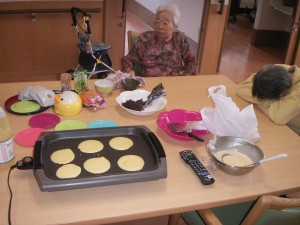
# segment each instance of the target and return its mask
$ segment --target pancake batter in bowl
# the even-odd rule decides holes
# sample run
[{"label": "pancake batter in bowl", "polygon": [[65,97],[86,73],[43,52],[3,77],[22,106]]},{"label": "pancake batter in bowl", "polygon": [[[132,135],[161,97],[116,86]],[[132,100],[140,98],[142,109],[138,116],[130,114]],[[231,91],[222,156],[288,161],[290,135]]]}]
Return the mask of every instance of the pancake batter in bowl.
[{"label": "pancake batter in bowl", "polygon": [[[222,150],[215,153],[215,157],[220,161],[225,163],[229,165],[242,167],[247,166],[254,163],[253,162],[247,155],[246,155],[240,152],[232,150]],[[227,154],[226,155],[226,156],[223,155]]]}]

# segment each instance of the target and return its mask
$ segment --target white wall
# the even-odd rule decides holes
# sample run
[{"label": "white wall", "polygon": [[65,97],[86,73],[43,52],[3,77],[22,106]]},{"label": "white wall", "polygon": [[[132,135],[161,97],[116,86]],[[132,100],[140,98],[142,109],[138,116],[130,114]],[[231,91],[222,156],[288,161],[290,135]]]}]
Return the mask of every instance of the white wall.
[{"label": "white wall", "polygon": [[203,4],[205,0],[150,0],[137,0],[135,1],[147,8],[152,12],[155,13],[157,7],[162,4],[168,3],[172,3],[177,5],[178,6],[181,13],[181,19],[179,25],[179,30],[183,31],[190,38],[198,44],[200,26],[201,24],[203,8]]},{"label": "white wall", "polygon": [[270,0],[265,0],[263,1],[258,1],[258,5],[257,9],[255,22],[254,24],[254,28],[258,30],[278,30],[285,31],[289,32],[291,29],[292,20],[292,16],[286,15],[274,9],[271,4],[273,2]]}]

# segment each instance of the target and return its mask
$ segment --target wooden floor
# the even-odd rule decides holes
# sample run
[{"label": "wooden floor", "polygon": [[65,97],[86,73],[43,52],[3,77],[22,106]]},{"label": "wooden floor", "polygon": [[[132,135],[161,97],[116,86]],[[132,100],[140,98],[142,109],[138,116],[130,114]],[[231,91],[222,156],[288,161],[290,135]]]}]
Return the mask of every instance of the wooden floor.
[{"label": "wooden floor", "polygon": [[[249,19],[239,14],[235,22],[229,22],[226,31],[223,44],[222,55],[219,70],[219,74],[223,74],[227,76],[236,83],[238,83],[244,80],[252,73],[256,72],[264,66],[264,65],[278,63],[283,63],[284,59],[284,50],[272,47],[273,48],[263,47],[258,48],[251,45],[251,39],[253,24]],[[147,30],[151,30],[151,28],[129,11],[127,14],[127,18],[126,31],[131,30],[142,32]],[[126,44],[125,51],[125,55],[128,51],[127,46]]]},{"label": "wooden floor", "polygon": [[284,54],[285,50],[283,49],[271,47],[255,47],[251,45],[251,39],[253,24],[248,18],[241,15],[240,14],[235,22],[229,22],[226,30],[223,45],[220,67],[219,68],[219,73],[228,76],[232,80],[237,83],[238,83],[246,79],[250,74],[258,71],[265,65],[269,64],[282,63],[284,62]]}]

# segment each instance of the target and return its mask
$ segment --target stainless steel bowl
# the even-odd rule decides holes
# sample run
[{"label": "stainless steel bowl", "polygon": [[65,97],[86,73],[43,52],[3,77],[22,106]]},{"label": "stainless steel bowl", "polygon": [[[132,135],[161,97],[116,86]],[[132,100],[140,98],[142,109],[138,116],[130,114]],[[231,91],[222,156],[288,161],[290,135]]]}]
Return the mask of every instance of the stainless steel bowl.
[{"label": "stainless steel bowl", "polygon": [[[214,161],[221,170],[229,174],[236,175],[240,175],[248,173],[252,171],[256,167],[261,164],[258,162],[264,158],[264,154],[258,146],[251,142],[247,140],[241,138],[229,136],[225,136],[221,137],[216,137],[210,140],[207,146],[210,154]],[[216,157],[216,153],[223,150],[227,150],[240,152],[250,158],[253,162],[253,164],[248,166],[241,166],[231,165],[224,162]]]}]

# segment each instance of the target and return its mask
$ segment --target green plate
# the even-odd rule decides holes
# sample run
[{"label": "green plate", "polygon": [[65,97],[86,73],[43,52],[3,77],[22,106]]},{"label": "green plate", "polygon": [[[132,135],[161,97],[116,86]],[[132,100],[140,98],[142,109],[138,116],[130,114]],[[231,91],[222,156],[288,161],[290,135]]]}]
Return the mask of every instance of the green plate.
[{"label": "green plate", "polygon": [[30,101],[20,101],[11,105],[11,110],[18,113],[29,113],[34,112],[40,110],[41,106],[36,102]]},{"label": "green plate", "polygon": [[[40,113],[45,111],[51,106],[45,107],[40,106],[37,102],[32,100],[28,101],[21,101],[18,99],[18,95],[14,95],[6,100],[5,103],[5,109],[10,113],[17,115],[24,115],[24,116],[28,115],[32,115]],[[28,106],[26,106],[28,103],[21,103],[22,102],[31,102],[29,104],[29,108]],[[39,108],[36,110],[34,108],[38,106],[35,104],[38,104]],[[25,110],[23,109],[26,108],[25,112],[23,112]],[[14,104],[16,103],[19,103],[15,105]],[[25,108],[24,105],[22,104],[26,104],[25,105]],[[32,105],[31,104],[34,104],[34,106]],[[13,104],[14,106],[12,107]],[[14,110],[11,109],[13,108]],[[13,111],[16,110],[18,111]],[[20,110],[21,112],[19,112]],[[34,107],[31,107],[32,106]]]},{"label": "green plate", "polygon": [[55,126],[55,131],[70,130],[83,129],[87,128],[87,126],[84,122],[77,120],[66,120],[64,121],[63,121],[59,123]]}]

